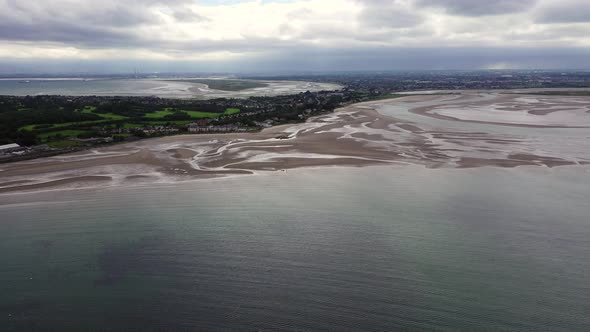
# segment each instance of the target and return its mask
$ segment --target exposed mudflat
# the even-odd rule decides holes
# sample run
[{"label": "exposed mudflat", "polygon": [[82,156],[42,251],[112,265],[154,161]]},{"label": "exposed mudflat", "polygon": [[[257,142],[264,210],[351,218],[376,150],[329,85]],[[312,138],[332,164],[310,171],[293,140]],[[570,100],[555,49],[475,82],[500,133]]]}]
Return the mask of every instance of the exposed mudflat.
[{"label": "exposed mudflat", "polygon": [[357,104],[342,108],[333,113],[315,117],[306,123],[273,127],[258,133],[171,136],[124,144],[77,153],[9,164],[0,166],[0,192],[65,188],[85,186],[102,186],[183,181],[226,176],[244,175],[272,171],[284,171],[290,168],[337,166],[359,166],[393,164],[416,164],[431,168],[465,168],[489,166],[502,167],[535,166],[549,167],[590,164],[590,97],[541,96],[506,94],[487,92],[464,92],[459,95],[410,96],[397,99]]},{"label": "exposed mudflat", "polygon": [[123,79],[119,78],[82,80],[78,79],[39,79],[33,78],[26,84],[19,83],[22,79],[6,79],[0,80],[0,95],[15,95],[19,96],[34,95],[55,95],[86,96],[90,95],[101,96],[156,96],[164,98],[190,98],[203,99],[226,98],[244,98],[254,96],[272,96],[299,93],[309,91],[333,90],[342,89],[341,85],[326,83],[295,81],[255,81],[263,86],[234,91],[229,91],[212,89],[206,84],[188,79],[179,80],[171,79]]}]

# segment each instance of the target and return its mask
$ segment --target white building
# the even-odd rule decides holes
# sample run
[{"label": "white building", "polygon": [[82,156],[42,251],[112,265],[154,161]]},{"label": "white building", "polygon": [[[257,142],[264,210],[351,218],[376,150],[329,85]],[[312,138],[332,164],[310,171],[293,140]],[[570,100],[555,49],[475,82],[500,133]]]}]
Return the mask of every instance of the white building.
[{"label": "white building", "polygon": [[21,146],[15,143],[11,143],[13,144],[0,145],[0,153],[5,154],[3,153],[8,153],[20,150],[21,148]]}]

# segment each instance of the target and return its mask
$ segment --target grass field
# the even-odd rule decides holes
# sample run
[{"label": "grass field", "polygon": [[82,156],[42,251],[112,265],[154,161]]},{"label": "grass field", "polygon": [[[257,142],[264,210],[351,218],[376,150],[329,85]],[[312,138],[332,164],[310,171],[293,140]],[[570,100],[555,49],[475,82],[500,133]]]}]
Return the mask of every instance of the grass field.
[{"label": "grass field", "polygon": [[165,116],[174,114],[174,112],[169,109],[165,109],[163,110],[145,114],[145,116],[143,117],[150,119],[160,119],[165,117]]},{"label": "grass field", "polygon": [[240,109],[236,108],[228,108],[224,113],[225,115],[229,115],[236,114],[240,112]]},{"label": "grass field", "polygon": [[[191,118],[196,119],[209,118],[211,119],[216,118],[222,115],[228,115],[235,114],[240,112],[240,110],[236,108],[229,108],[223,113],[203,112],[197,111],[193,111],[181,110],[179,111],[188,114]],[[166,108],[163,110],[146,114],[145,117],[147,119],[162,119],[168,115],[174,114],[174,110],[173,112],[171,108]]]},{"label": "grass field", "polygon": [[206,118],[216,118],[220,116],[222,114],[218,113],[207,112],[193,111],[182,111],[187,114],[193,118],[197,119]]},{"label": "grass field", "polygon": [[[80,112],[88,114],[95,114],[104,119],[100,120],[60,123],[48,125],[40,124],[27,125],[20,128],[20,130],[27,131],[39,130],[48,132],[41,133],[37,135],[38,138],[45,141],[53,138],[58,135],[62,137],[75,137],[88,131],[79,129],[75,126],[99,125],[104,124],[114,128],[117,124],[107,124],[111,121],[120,121],[128,119],[127,117],[111,113],[102,114],[98,113],[94,113],[97,107],[87,106]],[[127,129],[138,128],[142,128],[147,125],[167,125],[171,124],[178,125],[185,125],[190,124],[194,120],[166,120],[165,116],[176,113],[170,107],[159,111],[145,114],[144,118],[135,122],[128,122],[120,124]],[[231,115],[241,112],[236,108],[228,108],[222,113],[205,112],[181,110],[193,119],[201,119],[205,118],[214,119],[224,115]],[[61,143],[67,145],[69,141]]]},{"label": "grass field", "polygon": [[77,125],[81,125],[98,124],[107,122],[110,120],[97,120],[93,121],[72,122],[53,124],[47,127],[38,127],[41,126],[47,126],[43,124],[37,125],[30,125],[24,126],[19,128],[19,130],[30,131],[37,129],[55,129],[73,126]]},{"label": "grass field", "polygon": [[87,106],[80,112],[87,114],[94,114],[99,116],[105,120],[98,120],[75,122],[71,122],[52,124],[49,127],[45,124],[37,124],[27,125],[19,128],[19,130],[30,131],[37,129],[54,129],[72,126],[79,125],[98,124],[103,123],[109,121],[114,121],[127,119],[127,117],[110,113],[103,114],[95,113],[96,107],[91,106]]},{"label": "grass field", "polygon": [[125,116],[120,115],[112,113],[95,113],[96,109],[96,107],[92,106],[87,106],[80,112],[82,113],[89,114],[93,114],[105,119],[106,120],[113,120],[111,121],[124,120],[128,118]]},{"label": "grass field", "polygon": [[38,125],[29,125],[21,127],[20,126],[19,130],[30,131],[31,131]]},{"label": "grass field", "polygon": [[382,100],[398,98],[403,97],[408,95],[394,94],[390,93],[388,94],[380,95],[378,96],[370,97],[369,100]]}]

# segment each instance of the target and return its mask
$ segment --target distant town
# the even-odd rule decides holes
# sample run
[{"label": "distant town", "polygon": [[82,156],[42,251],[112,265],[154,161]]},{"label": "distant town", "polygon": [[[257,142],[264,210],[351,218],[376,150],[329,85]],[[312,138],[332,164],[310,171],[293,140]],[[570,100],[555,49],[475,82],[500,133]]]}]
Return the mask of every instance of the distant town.
[{"label": "distant town", "polygon": [[[0,162],[15,161],[65,153],[102,145],[168,135],[243,132],[256,131],[279,124],[302,122],[312,116],[332,111],[337,108],[348,104],[372,100],[398,97],[400,92],[413,91],[452,90],[480,89],[559,88],[577,88],[590,87],[590,72],[532,71],[479,71],[475,72],[435,72],[316,74],[308,75],[263,77],[259,76],[243,77],[248,79],[295,80],[336,83],[342,85],[343,89],[335,91],[308,92],[283,96],[204,100],[188,99],[171,99],[152,97],[61,96],[0,96]],[[587,94],[573,90],[568,93]]]}]

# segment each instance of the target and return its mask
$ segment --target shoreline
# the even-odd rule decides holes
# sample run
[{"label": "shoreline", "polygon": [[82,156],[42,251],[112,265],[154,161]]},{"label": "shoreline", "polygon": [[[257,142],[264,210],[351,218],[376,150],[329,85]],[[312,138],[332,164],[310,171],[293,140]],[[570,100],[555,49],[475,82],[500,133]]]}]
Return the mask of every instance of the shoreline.
[{"label": "shoreline", "polygon": [[[338,90],[344,87],[340,84],[332,83],[304,81],[254,80],[264,82],[267,86],[243,89],[238,91],[213,89],[206,84],[187,81],[191,78],[141,78],[119,77],[106,77],[93,79],[73,78],[10,78],[0,79],[0,82],[15,84],[4,88],[0,95],[11,96],[63,95],[63,86],[44,86],[40,87],[35,84],[18,84],[19,81],[28,80],[32,83],[60,84],[72,85],[84,82],[86,87],[80,90],[77,85],[72,91],[72,86],[68,86],[69,92],[67,96],[75,97],[86,96],[118,97],[154,97],[173,99],[204,100],[220,98],[246,98],[254,96],[275,96],[290,95],[308,91]],[[135,87],[130,87],[128,83],[134,83]],[[233,80],[231,79],[218,79],[222,80]]]},{"label": "shoreline", "polygon": [[[540,142],[531,142],[529,137],[518,134],[498,134],[494,129],[488,132],[474,131],[467,128],[440,128],[427,122],[428,115],[420,114],[416,109],[435,109],[441,105],[451,105],[459,110],[470,107],[483,93],[473,93],[454,96],[412,96],[352,104],[338,109],[334,112],[316,116],[303,123],[274,126],[254,133],[204,134],[168,136],[124,143],[50,157],[0,165],[0,193],[18,192],[80,186],[97,182],[116,185],[134,185],[144,183],[165,183],[282,171],[290,169],[338,166],[353,167],[411,164],[432,168],[455,168],[540,166],[549,168],[563,166],[590,165],[590,154],[581,155],[576,151],[564,151],[560,147],[562,143],[550,136],[544,137],[544,129],[555,127],[524,124],[514,124],[515,128],[538,131]],[[488,94],[484,105],[502,105],[509,112],[534,111],[532,97],[523,101],[521,96],[503,95],[499,98]],[[555,96],[542,96],[539,108],[547,107],[549,103],[559,105],[564,102]],[[389,105],[402,105],[408,110],[386,115]],[[536,112],[531,119],[543,122],[543,117],[560,112]],[[468,123],[462,119],[444,118],[449,124]],[[496,127],[511,128],[492,122],[481,122],[492,129]],[[563,130],[576,130],[564,122]],[[585,104],[590,98],[581,98]],[[569,108],[577,110],[572,103]],[[590,151],[581,146],[582,151]]]}]

